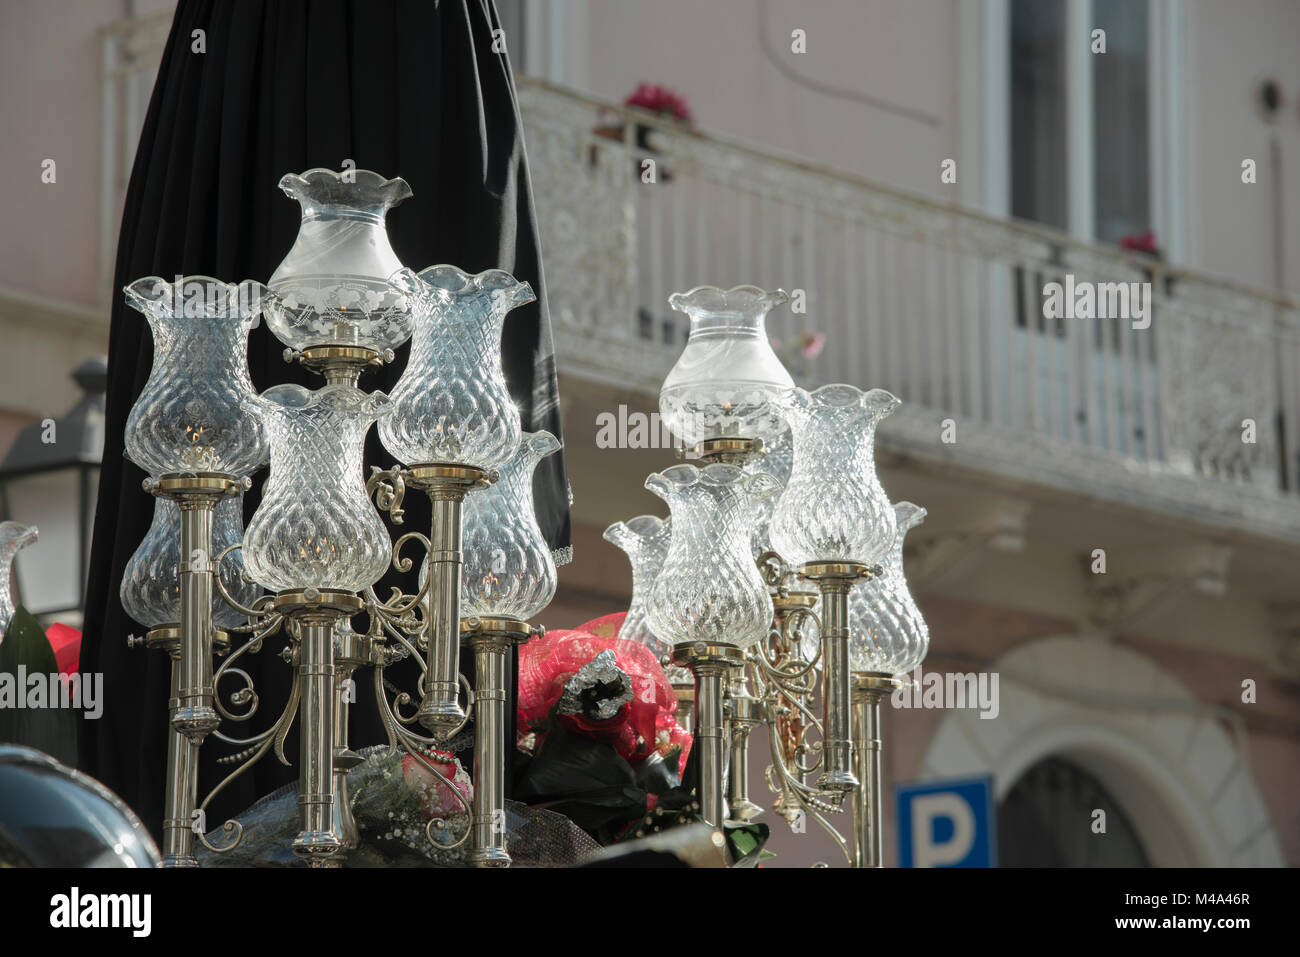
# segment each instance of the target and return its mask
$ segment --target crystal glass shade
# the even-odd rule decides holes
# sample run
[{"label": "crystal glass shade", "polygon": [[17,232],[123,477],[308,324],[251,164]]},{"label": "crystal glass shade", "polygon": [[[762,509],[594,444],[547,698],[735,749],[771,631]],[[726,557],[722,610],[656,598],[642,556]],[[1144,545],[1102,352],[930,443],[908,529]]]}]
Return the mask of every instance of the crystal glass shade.
[{"label": "crystal glass shade", "polygon": [[882,389],[865,392],[847,384],[826,385],[810,393],[798,388],[783,401],[794,439],[794,460],[790,477],[775,507],[770,526],[771,539],[778,553],[794,567],[817,561],[876,563],[886,556],[893,544],[896,527],[894,510],[876,475],[873,446],[878,422],[898,407],[899,399]]},{"label": "crystal glass shade", "polygon": [[903,545],[908,530],[923,522],[926,510],[907,501],[895,504],[897,532],[893,546],[883,565],[883,576],[854,585],[849,598],[849,644],[850,664],[852,672],[874,672],[900,676],[911,671],[924,659],[929,643],[928,628],[908,589],[903,570]]},{"label": "crystal glass shade", "polygon": [[[155,500],[153,520],[148,531],[126,565],[119,593],[123,608],[134,621],[149,628],[178,624],[180,620],[181,587],[179,574],[181,513],[176,501],[158,496]],[[223,585],[234,600],[248,607],[263,593],[259,587],[243,580],[244,563],[241,549],[233,550],[217,564],[218,558],[226,548],[239,543],[243,539],[242,494],[221,499],[215,507],[212,522],[212,550],[210,558]],[[246,622],[245,617],[225,602],[214,589],[212,603],[213,624],[219,628],[229,628]]]},{"label": "crystal glass shade", "polygon": [[274,294],[267,308],[268,327],[279,340],[297,350],[323,345],[353,345],[383,351],[398,347],[412,335],[412,313],[405,296],[390,286],[388,279],[402,267],[389,242],[385,219],[388,210],[413,194],[404,179],[387,179],[369,170],[353,170],[340,173],[320,168],[283,176],[279,188],[301,204],[302,219],[294,245],[272,275],[268,285]]},{"label": "crystal glass shade", "polygon": [[37,539],[37,528],[13,521],[2,521],[0,525],[0,641],[3,641],[4,635],[16,610],[12,597],[12,575],[14,558],[19,550]]},{"label": "crystal glass shade", "polygon": [[752,538],[752,547],[756,558],[765,552],[775,550],[771,540],[770,522],[780,493],[788,483],[792,471],[794,450],[791,432],[787,429],[766,444],[761,455],[754,456],[744,465],[748,472],[770,475],[776,482],[776,494],[756,502],[754,532]]},{"label": "crystal glass shade", "polygon": [[631,602],[617,637],[646,645],[659,659],[672,650],[669,643],[656,636],[645,617],[648,594],[664,564],[672,537],[672,520],[648,515],[642,515],[609,526],[603,533],[604,539],[615,545],[625,553],[632,567],[633,582]]},{"label": "crystal glass shade", "polygon": [[466,496],[463,513],[463,551],[461,616],[505,616],[527,621],[543,610],[553,598],[557,584],[555,563],[535,517],[533,494],[533,472],[540,461],[560,448],[560,441],[550,432],[525,433],[513,457],[501,467],[498,480],[486,489]]},{"label": "crystal glass shade", "polygon": [[793,388],[793,381],[772,348],[765,327],[766,313],[789,298],[782,291],[768,292],[753,286],[739,286],[726,290],[708,285],[670,296],[671,307],[690,316],[690,332],[686,347],[661,386],[660,412],[666,426],[689,446],[716,437],[773,438],[785,428],[780,407],[773,401]]},{"label": "crystal glass shade", "polygon": [[520,414],[509,393],[502,370],[501,335],[507,312],[536,298],[529,285],[498,269],[472,275],[450,265],[437,265],[416,273],[404,269],[392,282],[395,289],[411,298],[416,320],[410,355],[405,371],[391,392],[395,412],[379,423],[379,435],[387,451],[403,464],[457,464],[492,469],[508,461],[520,443]]},{"label": "crystal glass shade", "polygon": [[297,385],[277,385],[247,403],[262,416],[270,442],[271,469],[263,496],[244,537],[244,558],[251,578],[275,592],[313,587],[357,592],[371,585],[385,573],[391,557],[391,544],[385,526],[366,493],[363,472],[363,443],[369,427],[378,417],[391,411],[391,402],[383,392],[367,394],[349,385],[335,384],[312,391]]},{"label": "crystal glass shade", "polygon": [[756,501],[775,492],[775,481],[768,475],[747,473],[739,466],[712,463],[701,468],[691,465],[676,465],[646,478],[646,488],[669,502],[673,531],[665,562],[650,591],[646,605],[647,620],[653,633],[671,644],[698,641],[729,643],[743,648],[752,646],[768,636],[774,607],[752,556],[751,543]]},{"label": "crystal glass shade", "polygon": [[127,302],[147,318],[154,343],[153,365],[143,390],[130,411],[124,432],[127,457],[151,475],[211,470],[246,477],[267,461],[267,447],[259,419],[244,403],[255,395],[247,364],[247,335],[261,310],[266,287],[253,281],[232,285],[205,276],[180,277],[175,285],[155,276],[137,280],[124,288]]}]

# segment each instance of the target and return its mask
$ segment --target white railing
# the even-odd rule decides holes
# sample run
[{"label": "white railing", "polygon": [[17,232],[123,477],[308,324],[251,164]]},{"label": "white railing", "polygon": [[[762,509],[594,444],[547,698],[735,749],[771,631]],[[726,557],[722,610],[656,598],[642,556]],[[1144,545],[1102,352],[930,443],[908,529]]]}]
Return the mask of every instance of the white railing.
[{"label": "white railing", "polygon": [[[807,312],[772,317],[773,335],[785,341],[806,331],[824,333],[827,347],[817,358],[793,363],[805,384],[838,381],[888,388],[910,405],[909,445],[915,452],[959,461],[982,450],[1054,484],[1118,480],[1127,498],[1142,498],[1141,480],[1170,479],[1158,494],[1174,494],[1176,512],[1191,503],[1238,513],[1241,493],[1279,502],[1297,491],[1297,452],[1300,446],[1300,318],[1296,302],[1169,268],[1156,259],[901,192],[741,142],[676,126],[643,113],[523,79],[520,93],[561,370],[654,392],[683,345],[686,319],[667,308],[668,294],[700,284],[754,284],[804,291]],[[1113,318],[1044,318],[1044,287],[1071,275],[1077,283],[1151,283],[1150,326]],[[948,417],[956,423],[957,443],[945,449],[940,428]],[[1300,539],[1300,508],[1283,514]],[[1045,455],[1071,474],[1057,482]],[[654,182],[645,182],[645,159],[654,160]],[[1261,530],[1278,516],[1256,511]]]}]

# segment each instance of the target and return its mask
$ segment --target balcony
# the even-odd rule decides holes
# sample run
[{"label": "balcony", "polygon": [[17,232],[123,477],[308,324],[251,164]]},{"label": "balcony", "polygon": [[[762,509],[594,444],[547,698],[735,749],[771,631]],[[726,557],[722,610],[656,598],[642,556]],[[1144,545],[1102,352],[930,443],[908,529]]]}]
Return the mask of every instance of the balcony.
[{"label": "balcony", "polygon": [[[753,283],[803,292],[806,311],[775,318],[773,333],[784,339],[811,331],[825,334],[826,349],[794,372],[806,387],[834,381],[887,388],[906,402],[880,431],[881,448],[920,466],[1003,488],[1034,486],[1200,526],[1213,536],[1232,533],[1300,545],[1300,304],[1287,296],[1253,290],[1168,266],[1158,259],[879,186],[861,178],[523,78],[519,84],[560,371],[567,376],[653,395],[685,342],[686,321],[666,306],[669,293],[699,284]],[[1120,283],[1149,284],[1149,309],[1143,318],[1044,318],[1045,289],[1090,283],[1113,308]]]}]

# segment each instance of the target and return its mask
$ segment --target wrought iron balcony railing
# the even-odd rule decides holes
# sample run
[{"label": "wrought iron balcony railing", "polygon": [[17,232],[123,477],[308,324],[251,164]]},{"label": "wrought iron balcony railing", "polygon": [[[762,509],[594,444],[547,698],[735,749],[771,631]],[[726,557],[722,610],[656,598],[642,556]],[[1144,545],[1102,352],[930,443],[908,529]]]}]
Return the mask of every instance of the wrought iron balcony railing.
[{"label": "wrought iron balcony railing", "polygon": [[[907,401],[881,432],[884,446],[958,467],[1084,494],[1300,543],[1300,303],[1169,266],[1157,259],[913,195],[784,155],[523,78],[519,85],[560,368],[572,375],[655,391],[683,345],[686,322],[666,306],[669,293],[706,282],[725,286],[744,282],[804,291],[806,310],[772,331],[784,339],[815,332],[826,336],[826,349],[794,370],[805,384],[838,381],[888,389]],[[1052,282],[1066,295],[1090,286],[1099,318],[1044,317]],[[1124,291],[1150,298],[1145,312],[1124,300]]]}]

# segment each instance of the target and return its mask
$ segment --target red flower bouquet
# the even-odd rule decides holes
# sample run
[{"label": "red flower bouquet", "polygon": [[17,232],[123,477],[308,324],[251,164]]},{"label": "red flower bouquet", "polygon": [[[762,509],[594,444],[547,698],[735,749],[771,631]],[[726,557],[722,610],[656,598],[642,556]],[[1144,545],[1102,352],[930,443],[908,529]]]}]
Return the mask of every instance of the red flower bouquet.
[{"label": "red flower bouquet", "polygon": [[[518,721],[521,749],[533,752],[542,746],[555,721],[562,723],[568,731],[612,744],[619,756],[636,769],[656,750],[680,775],[689,753],[690,738],[675,720],[676,696],[655,656],[643,644],[615,638],[622,615],[604,617],[574,630],[555,630],[531,641],[521,648],[518,702]],[[584,629],[591,627],[603,633],[599,636]]]},{"label": "red flower bouquet", "polygon": [[643,109],[688,124],[694,121],[685,97],[659,84],[642,83],[624,100],[624,105]]}]

